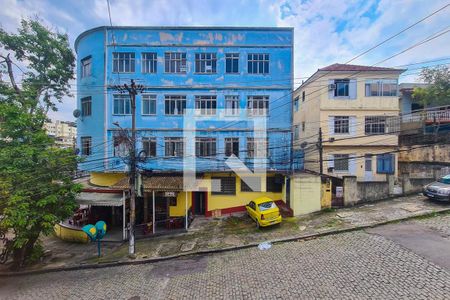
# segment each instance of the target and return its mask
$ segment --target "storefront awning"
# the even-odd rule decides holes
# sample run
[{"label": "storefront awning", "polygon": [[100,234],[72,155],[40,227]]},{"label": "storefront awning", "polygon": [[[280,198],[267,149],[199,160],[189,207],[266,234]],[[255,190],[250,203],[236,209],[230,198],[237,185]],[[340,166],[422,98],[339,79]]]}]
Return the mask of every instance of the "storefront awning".
[{"label": "storefront awning", "polygon": [[81,192],[75,199],[78,204],[96,206],[121,206],[123,205],[122,194],[108,193],[85,192]]},{"label": "storefront awning", "polygon": [[[144,192],[157,191],[183,191],[183,177],[179,176],[153,176],[151,177],[143,177],[142,183],[144,188]],[[129,187],[128,178],[124,178],[112,186],[112,188],[119,189],[128,189]]]}]

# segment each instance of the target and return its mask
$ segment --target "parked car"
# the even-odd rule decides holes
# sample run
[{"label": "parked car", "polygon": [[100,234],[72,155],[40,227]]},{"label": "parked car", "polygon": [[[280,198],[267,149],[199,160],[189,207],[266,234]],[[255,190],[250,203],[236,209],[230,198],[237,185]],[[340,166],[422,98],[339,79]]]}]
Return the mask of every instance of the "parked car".
[{"label": "parked car", "polygon": [[246,209],[249,215],[256,223],[257,228],[262,227],[270,226],[276,224],[281,223],[282,219],[279,209],[273,200],[267,197],[261,197],[254,200],[250,201],[248,205],[246,205]]},{"label": "parked car", "polygon": [[437,181],[429,184],[425,186],[423,191],[424,195],[431,199],[435,199],[441,201],[450,201],[450,174],[441,178]]}]

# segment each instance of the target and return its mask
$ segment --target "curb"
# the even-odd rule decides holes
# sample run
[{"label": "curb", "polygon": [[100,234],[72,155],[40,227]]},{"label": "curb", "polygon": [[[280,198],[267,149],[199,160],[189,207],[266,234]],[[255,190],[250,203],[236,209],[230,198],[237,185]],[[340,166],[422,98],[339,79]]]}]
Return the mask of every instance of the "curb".
[{"label": "curb", "polygon": [[[0,277],[4,277],[30,275],[66,271],[72,271],[88,269],[95,269],[113,267],[127,265],[136,265],[153,263],[198,255],[206,255],[226,252],[256,247],[260,244],[260,242],[217,249],[201,250],[190,252],[181,253],[174,255],[144,259],[133,261],[120,261],[104,263],[88,264],[82,264],[74,266],[50,268],[46,269],[15,272],[1,272]],[[413,215],[391,220],[384,221],[366,225],[355,226],[347,228],[326,231],[322,232],[283,238],[266,241],[272,244],[280,244],[289,242],[305,240],[338,234],[371,228],[407,220],[434,215],[439,215],[445,213],[450,212],[450,208],[444,208],[444,209]]]}]

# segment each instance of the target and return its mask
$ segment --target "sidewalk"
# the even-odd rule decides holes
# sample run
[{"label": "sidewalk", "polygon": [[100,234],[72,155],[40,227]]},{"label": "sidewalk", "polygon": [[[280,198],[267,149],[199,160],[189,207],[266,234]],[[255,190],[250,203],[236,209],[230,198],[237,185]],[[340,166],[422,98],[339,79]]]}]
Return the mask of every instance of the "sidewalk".
[{"label": "sidewalk", "polygon": [[[268,228],[256,229],[255,223],[245,214],[239,214],[231,216],[218,218],[195,218],[188,232],[170,236],[163,236],[137,241],[136,246],[137,258],[132,260],[127,257],[128,247],[127,243],[102,243],[102,257],[97,259],[96,244],[73,244],[61,241],[55,237],[46,237],[43,241],[45,249],[51,251],[51,255],[27,270],[39,270],[80,266],[94,264],[103,264],[132,261],[145,261],[154,258],[181,255],[191,253],[211,251],[258,244],[265,241],[280,242],[287,239],[298,239],[302,238],[377,225],[389,222],[440,212],[450,211],[450,204],[432,202],[422,196],[416,196],[403,197],[347,208],[335,210],[330,210],[303,216],[284,219],[281,225]],[[0,266],[0,272],[6,272],[5,266]]]}]

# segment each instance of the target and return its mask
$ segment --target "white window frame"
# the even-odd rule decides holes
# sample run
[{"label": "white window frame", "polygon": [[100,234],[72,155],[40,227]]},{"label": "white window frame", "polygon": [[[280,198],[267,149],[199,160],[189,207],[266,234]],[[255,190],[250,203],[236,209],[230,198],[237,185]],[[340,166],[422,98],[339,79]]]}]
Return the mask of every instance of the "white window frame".
[{"label": "white window frame", "polygon": [[81,60],[81,78],[85,78],[91,76],[92,74],[92,56],[88,56],[82,59]]},{"label": "white window frame", "polygon": [[[348,116],[335,116],[333,117],[334,127],[334,134],[350,134],[351,130],[350,129],[350,117]],[[347,130],[344,129],[346,128]]]},{"label": "white window frame", "polygon": [[[149,116],[156,115],[157,109],[157,98],[156,94],[143,94],[142,97],[142,115],[147,116]],[[149,113],[145,113],[145,109],[147,106],[148,112]],[[154,107],[154,111],[151,110],[152,107]]]},{"label": "white window frame", "polygon": [[248,69],[247,72],[250,74],[269,74],[270,70],[270,55],[267,53],[249,53],[247,57],[248,61],[247,65]]},{"label": "white window frame", "polygon": [[113,97],[113,115],[131,115],[131,103],[130,96],[127,94],[114,94]]},{"label": "white window frame", "polygon": [[196,114],[202,116],[206,116],[215,115],[217,110],[217,96],[215,95],[197,95],[199,96],[195,96],[195,108]]},{"label": "white window frame", "polygon": [[247,101],[247,107],[248,115],[251,116],[266,116],[268,115],[269,107],[269,96],[248,96]]},{"label": "white window frame", "polygon": [[92,153],[92,137],[90,136],[82,136],[84,137],[80,137],[81,151],[81,155],[84,156],[90,156]]},{"label": "white window frame", "polygon": [[299,140],[300,132],[300,130],[299,125],[294,125],[294,140]]},{"label": "white window frame", "polygon": [[[165,95],[165,100],[164,105],[165,115],[170,116],[174,116],[183,115],[185,114],[186,106],[186,95]],[[173,107],[174,107],[172,110],[172,103],[174,104]]]},{"label": "white window frame", "polygon": [[185,74],[187,70],[186,69],[187,61],[186,56],[186,52],[165,52],[164,56],[165,62],[165,73],[180,74]]},{"label": "white window frame", "polygon": [[81,98],[81,116],[84,117],[91,116],[92,114],[92,97],[90,96],[86,97]]},{"label": "white window frame", "polygon": [[368,135],[374,135],[385,134],[387,131],[387,121],[386,123],[387,117],[385,116],[366,116],[365,119],[365,134]]},{"label": "white window frame", "polygon": [[216,138],[202,137],[200,137],[195,139],[195,147],[196,157],[213,157],[217,155],[217,142]]},{"label": "white window frame", "polygon": [[[369,79],[371,80],[366,80],[365,85],[365,96],[368,97],[396,97],[398,94],[398,81],[395,79]],[[392,87],[389,89],[389,93],[386,94],[385,87],[386,86]],[[372,91],[372,86],[373,86],[377,87],[373,90]],[[394,93],[391,92],[394,91]]]},{"label": "white window frame", "polygon": [[184,139],[181,137],[165,137],[164,140],[165,152],[165,156],[168,157],[183,157],[184,153]]},{"label": "white window frame", "polygon": [[113,52],[113,73],[134,73],[135,71],[135,53],[133,52]]},{"label": "white window frame", "polygon": [[144,52],[146,53],[142,53],[142,73],[147,74],[153,74],[157,73],[157,53],[155,52]]},{"label": "white window frame", "polygon": [[240,97],[237,95],[225,95],[225,115],[228,116],[237,116],[239,115],[240,107]]},{"label": "white window frame", "polygon": [[[113,157],[125,157],[129,155],[129,151],[127,143],[124,141],[123,141],[123,137],[119,136],[113,136]],[[122,141],[119,140],[121,140],[122,138]]]},{"label": "white window frame", "polygon": [[[147,158],[148,157],[156,157],[157,148],[156,139],[156,138],[142,138],[142,149],[145,153]],[[155,153],[151,153],[151,150],[153,146],[154,152]]]},{"label": "white window frame", "polygon": [[[336,79],[335,78],[334,83],[336,86],[335,90],[334,91],[334,97],[337,98],[346,98],[350,97],[350,79]],[[346,91],[346,95],[339,95],[339,86],[343,84],[347,86]]]},{"label": "white window frame", "polygon": [[[231,138],[226,138],[224,139],[225,149],[225,157],[228,157],[232,155],[230,154],[234,154],[237,157],[239,157],[239,138],[237,137],[229,137]],[[237,151],[234,149],[236,145],[237,143]]]},{"label": "white window frame", "polygon": [[195,53],[195,73],[200,74],[212,74],[217,73],[217,54],[215,53]]},{"label": "white window frame", "polygon": [[247,140],[247,157],[250,158],[267,158],[268,152],[269,154],[269,148],[268,150],[269,143],[268,138],[260,138],[248,137]]}]

